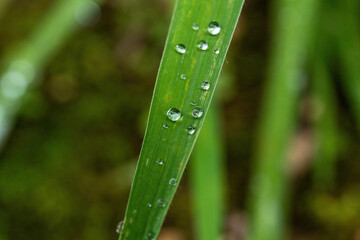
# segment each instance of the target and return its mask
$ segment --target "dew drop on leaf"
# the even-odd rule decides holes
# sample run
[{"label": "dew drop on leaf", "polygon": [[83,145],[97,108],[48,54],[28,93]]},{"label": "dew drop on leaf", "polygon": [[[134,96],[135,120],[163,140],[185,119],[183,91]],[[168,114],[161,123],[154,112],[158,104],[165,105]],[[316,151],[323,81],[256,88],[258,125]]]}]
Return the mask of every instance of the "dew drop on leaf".
[{"label": "dew drop on leaf", "polygon": [[219,51],[221,50],[217,49],[213,52],[217,55],[221,52]]},{"label": "dew drop on leaf", "polygon": [[167,124],[164,124],[163,126],[166,130],[169,126]]},{"label": "dew drop on leaf", "polygon": [[180,78],[183,80],[186,80],[187,78],[188,77],[184,74],[181,74]]},{"label": "dew drop on leaf", "polygon": [[168,119],[174,122],[180,119],[181,115],[180,109],[179,111],[177,108],[170,108],[167,113],[167,115]]},{"label": "dew drop on leaf", "polygon": [[208,27],[208,31],[211,35],[215,36],[213,35],[218,35],[220,33],[221,29],[221,28],[218,22],[214,21],[210,22],[210,23]]},{"label": "dew drop on leaf", "polygon": [[204,81],[203,83],[202,81],[201,88],[206,91],[210,89],[210,83],[208,81]]},{"label": "dew drop on leaf", "polygon": [[203,113],[204,113],[202,108],[198,107],[195,107],[192,112],[192,116],[195,118],[199,118],[202,117]]},{"label": "dew drop on leaf", "polygon": [[169,184],[172,186],[176,186],[177,180],[175,178],[171,178],[169,181]]},{"label": "dew drop on leaf", "polygon": [[151,203],[147,203],[147,207],[150,208],[152,207],[152,204]]},{"label": "dew drop on leaf", "polygon": [[199,27],[195,22],[192,27],[192,29],[196,31],[199,30]]},{"label": "dew drop on leaf", "polygon": [[123,221],[120,221],[117,226],[116,228],[116,232],[119,234],[120,234],[123,227],[124,223]]},{"label": "dew drop on leaf", "polygon": [[194,134],[196,129],[195,128],[194,126],[188,126],[187,129],[187,131],[189,135],[193,135]]},{"label": "dew drop on leaf", "polygon": [[208,44],[204,41],[203,40],[198,43],[198,48],[203,51],[207,50],[208,48]]},{"label": "dew drop on leaf", "polygon": [[186,48],[185,45],[181,44],[177,44],[179,45],[176,45],[175,49],[177,53],[178,52],[180,54],[184,54],[186,52]]},{"label": "dew drop on leaf", "polygon": [[158,206],[162,208],[166,207],[167,203],[168,202],[162,199],[158,199],[157,204]]},{"label": "dew drop on leaf", "polygon": [[159,158],[157,161],[158,166],[159,165],[163,165],[164,163],[164,161],[163,160]]}]

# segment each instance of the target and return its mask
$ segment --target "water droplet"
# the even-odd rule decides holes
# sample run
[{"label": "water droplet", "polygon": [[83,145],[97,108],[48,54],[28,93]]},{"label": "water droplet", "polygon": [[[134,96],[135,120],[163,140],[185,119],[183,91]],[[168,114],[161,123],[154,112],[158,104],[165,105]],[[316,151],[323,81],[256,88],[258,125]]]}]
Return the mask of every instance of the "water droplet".
[{"label": "water droplet", "polygon": [[147,203],[147,207],[151,208],[152,206],[152,204],[151,203]]},{"label": "water droplet", "polygon": [[221,28],[218,22],[214,21],[212,23],[211,21],[208,27],[208,31],[211,35],[215,36],[213,35],[218,35],[220,33],[221,29]]},{"label": "water droplet", "polygon": [[177,44],[179,45],[176,45],[175,49],[177,53],[178,52],[180,54],[184,54],[186,52],[186,48],[185,45],[181,44]]},{"label": "water droplet", "polygon": [[117,226],[116,228],[116,232],[119,234],[120,234],[123,227],[124,223],[123,221],[120,221]]},{"label": "water droplet", "polygon": [[160,199],[157,201],[157,205],[162,208],[166,207],[167,203],[168,202],[162,199]]},{"label": "water droplet", "polygon": [[221,50],[217,49],[213,52],[217,55],[221,52],[219,51]]},{"label": "water droplet", "polygon": [[199,118],[202,117],[203,113],[204,113],[202,108],[198,107],[195,107],[192,112],[192,116],[195,118]]},{"label": "water droplet", "polygon": [[167,113],[167,115],[168,119],[174,122],[180,119],[181,115],[180,109],[179,111],[177,108],[170,108]]},{"label": "water droplet", "polygon": [[199,27],[195,22],[192,27],[192,29],[196,31],[199,30]]},{"label": "water droplet", "polygon": [[196,104],[195,100],[194,102],[193,100],[190,104],[193,106],[197,105]]},{"label": "water droplet", "polygon": [[95,24],[100,20],[101,16],[101,10],[99,6],[96,2],[89,0],[88,1],[84,1],[78,5],[78,6],[75,11],[75,19],[78,24],[82,26],[87,27],[91,26]]},{"label": "water droplet", "polygon": [[180,78],[183,80],[186,80],[187,78],[188,77],[184,74],[181,74]]},{"label": "water droplet", "polygon": [[196,128],[192,126],[188,126],[187,129],[187,131],[189,135],[193,135],[194,134],[196,129],[194,129]]},{"label": "water droplet", "polygon": [[169,126],[167,124],[164,124],[163,126],[166,130]]},{"label": "water droplet", "polygon": [[209,90],[210,86],[210,83],[208,81],[204,81],[203,83],[202,81],[201,88],[206,91]]},{"label": "water droplet", "polygon": [[146,237],[147,237],[147,240],[155,240],[155,234],[153,232],[149,232]]},{"label": "water droplet", "polygon": [[203,40],[198,43],[198,48],[203,51],[207,50],[208,48],[208,44],[204,41]]},{"label": "water droplet", "polygon": [[169,184],[172,186],[176,186],[177,180],[175,178],[171,178],[169,181]]},{"label": "water droplet", "polygon": [[164,163],[164,161],[163,160],[159,158],[157,161],[158,166],[159,165],[163,165]]}]

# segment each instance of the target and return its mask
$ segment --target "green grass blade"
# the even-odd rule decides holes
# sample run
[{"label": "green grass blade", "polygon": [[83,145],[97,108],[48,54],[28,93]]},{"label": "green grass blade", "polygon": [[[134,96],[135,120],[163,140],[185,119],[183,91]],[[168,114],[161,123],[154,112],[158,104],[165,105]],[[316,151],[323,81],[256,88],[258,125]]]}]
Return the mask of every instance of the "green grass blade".
[{"label": "green grass blade", "polygon": [[193,211],[194,220],[196,225],[196,235],[195,239],[202,240],[212,240],[219,239],[224,221],[225,196],[224,195],[225,191],[224,166],[225,162],[224,151],[222,144],[221,127],[221,123],[219,110],[215,102],[210,108],[198,139],[192,156],[192,160],[190,164],[191,176]]},{"label": "green grass blade", "polygon": [[337,38],[339,49],[339,53],[344,77],[342,83],[344,87],[351,106],[352,106],[357,123],[357,130],[360,131],[360,68],[358,63],[360,58],[360,33],[359,29],[360,25],[358,19],[358,10],[360,6],[359,1],[355,0],[348,0],[344,1],[338,1],[338,7],[340,14],[339,21],[341,24],[338,30]]},{"label": "green grass blade", "polygon": [[339,149],[338,144],[339,144],[338,139],[339,139],[336,121],[336,112],[335,95],[331,77],[326,65],[323,60],[320,53],[318,53],[318,57],[315,58],[313,68],[313,81],[312,88],[315,101],[315,106],[318,114],[315,123],[315,141],[317,145],[314,160],[314,180],[317,187],[326,188],[333,186],[335,175],[336,162],[337,154]]},{"label": "green grass blade", "polygon": [[22,98],[31,84],[33,84],[35,77],[44,65],[46,61],[60,46],[68,35],[79,26],[78,22],[86,22],[86,18],[90,16],[96,9],[97,4],[93,1],[85,0],[79,0],[67,1],[59,0],[52,9],[39,25],[27,42],[22,45],[17,52],[13,54],[6,60],[7,64],[7,68],[4,73],[0,76],[0,144],[1,147],[12,125],[13,119],[21,103]]},{"label": "green grass blade", "polygon": [[[150,110],[147,128],[140,156],[126,211],[123,227],[119,239],[155,239],[159,234],[163,221],[198,135],[215,89],[219,74],[233,34],[244,0],[225,0],[221,1],[213,0],[206,1],[188,0],[179,0],[176,5],[160,67]],[[182,117],[176,122],[170,121],[166,115],[170,108],[175,108],[181,111]],[[213,21],[217,21],[221,27],[221,32],[217,35],[213,36],[208,33],[208,26]],[[178,44],[183,44],[186,48],[186,52],[181,54],[174,50]],[[201,51],[198,47],[199,41],[205,41],[208,45],[208,49]],[[204,113],[200,118],[194,118],[191,114],[198,115],[196,108],[202,108]],[[209,90],[204,90],[201,86],[204,81],[211,83]],[[195,127],[195,132],[192,136],[188,131],[189,126]],[[164,129],[164,124],[169,127]]]},{"label": "green grass blade", "polygon": [[318,3],[318,0],[297,0],[289,1],[285,0],[275,1],[274,9],[276,13],[274,28],[275,32],[268,76],[268,84],[265,95],[264,110],[260,124],[259,137],[254,175],[252,181],[252,189],[253,193],[249,203],[251,204],[252,212],[250,239],[257,240],[277,240],[284,239],[285,231],[285,207],[287,196],[287,182],[285,161],[289,142],[295,122],[295,109],[297,100],[299,95],[302,65],[305,58],[305,50],[307,46],[311,25],[313,21],[314,13]]}]

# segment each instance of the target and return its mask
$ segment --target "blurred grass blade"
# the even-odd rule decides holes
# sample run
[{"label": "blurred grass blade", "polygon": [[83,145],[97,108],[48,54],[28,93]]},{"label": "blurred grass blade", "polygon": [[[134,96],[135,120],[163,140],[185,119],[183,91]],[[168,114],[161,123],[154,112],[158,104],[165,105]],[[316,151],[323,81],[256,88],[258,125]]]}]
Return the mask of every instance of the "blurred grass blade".
[{"label": "blurred grass blade", "polygon": [[344,72],[344,77],[342,82],[346,91],[352,107],[357,121],[357,130],[360,131],[360,69],[359,65],[360,53],[360,25],[358,19],[358,12],[360,5],[358,0],[346,0],[342,1],[338,1],[339,5],[340,14],[339,21],[341,24],[338,30],[337,38],[339,47],[339,51],[341,62],[342,67]]},{"label": "blurred grass blade", "polygon": [[321,53],[317,52],[314,62],[313,69],[313,83],[312,85],[316,112],[317,114],[315,122],[315,141],[317,145],[314,160],[314,179],[316,187],[327,188],[334,185],[335,178],[335,167],[338,150],[338,138],[339,138],[336,125],[336,106],[334,97],[335,95],[330,74],[325,64]]},{"label": "blurred grass blade", "polygon": [[45,18],[40,22],[38,27],[31,36],[18,50],[18,51],[5,60],[7,68],[0,78],[0,147],[1,147],[11,127],[12,122],[17,110],[21,104],[22,97],[26,92],[45,63],[64,41],[69,34],[81,24],[86,24],[93,14],[99,10],[96,2],[87,0],[79,0],[67,1],[59,0]]},{"label": "blurred grass blade", "polygon": [[274,9],[276,13],[274,28],[275,35],[274,36],[268,76],[268,85],[266,89],[264,103],[264,111],[260,123],[258,148],[257,149],[256,164],[251,186],[253,192],[250,201],[252,213],[250,239],[255,240],[277,240],[284,239],[285,231],[285,209],[288,180],[286,176],[286,156],[289,145],[289,141],[292,133],[295,122],[295,108],[301,86],[301,74],[303,62],[305,59],[305,52],[309,38],[309,32],[318,2],[317,0],[296,0],[290,1],[284,0],[274,1]]},{"label": "blurred grass blade", "polygon": [[[219,74],[241,11],[243,0],[226,0],[222,1],[212,0],[207,1],[187,0],[179,0],[176,5],[160,67],[150,110],[147,128],[135,176],[130,195],[120,239],[155,239],[159,234],[163,221],[186,165],[198,135],[215,89]],[[217,27],[218,23],[221,28]]]},{"label": "blurred grass blade", "polygon": [[193,205],[193,214],[196,226],[196,235],[195,239],[202,240],[212,240],[219,239],[224,220],[225,197],[224,196],[225,188],[224,169],[225,159],[222,144],[220,112],[215,101],[210,108],[198,139],[192,156],[192,160],[190,164]]}]

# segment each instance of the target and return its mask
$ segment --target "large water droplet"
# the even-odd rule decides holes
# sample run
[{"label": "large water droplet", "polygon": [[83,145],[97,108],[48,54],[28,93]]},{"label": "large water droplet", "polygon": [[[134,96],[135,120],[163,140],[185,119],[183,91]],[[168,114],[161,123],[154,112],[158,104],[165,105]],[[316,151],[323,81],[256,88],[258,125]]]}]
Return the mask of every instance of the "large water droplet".
[{"label": "large water droplet", "polygon": [[194,134],[196,129],[195,128],[194,126],[188,126],[187,129],[187,131],[189,135],[193,135]]},{"label": "large water droplet", "polygon": [[221,29],[221,28],[218,22],[214,21],[212,23],[211,21],[208,27],[208,32],[212,35],[218,35],[220,33]]},{"label": "large water droplet", "polygon": [[187,78],[186,74],[181,74],[180,78],[183,80],[186,80]]},{"label": "large water droplet", "polygon": [[204,113],[202,108],[198,107],[195,107],[192,112],[192,116],[195,118],[199,118],[202,117],[203,113]]},{"label": "large water droplet", "polygon": [[198,43],[198,48],[203,51],[207,50],[208,48],[208,44],[204,41],[203,40]]},{"label": "large water droplet", "polygon": [[164,161],[163,160],[159,158],[157,161],[158,166],[159,165],[163,165],[164,163]]},{"label": "large water droplet", "polygon": [[168,202],[162,199],[158,199],[157,204],[158,206],[162,208],[166,207],[167,203]]},{"label": "large water droplet", "polygon": [[116,232],[119,234],[120,234],[123,227],[124,223],[123,221],[120,221],[117,226],[116,228]]},{"label": "large water droplet", "polygon": [[179,45],[176,45],[175,49],[177,53],[178,52],[180,54],[184,54],[186,52],[186,48],[185,45],[181,44],[177,44]]},{"label": "large water droplet", "polygon": [[196,31],[199,30],[199,27],[195,22],[192,27],[192,29]]},{"label": "large water droplet", "polygon": [[201,88],[206,91],[209,90],[210,86],[210,83],[208,81],[204,81],[203,83],[202,81]]},{"label": "large water droplet", "polygon": [[169,184],[172,186],[176,186],[177,180],[175,178],[171,178],[169,181]]},{"label": "large water droplet", "polygon": [[174,122],[180,119],[181,115],[180,109],[179,111],[177,108],[170,108],[167,113],[167,115],[168,119]]}]

